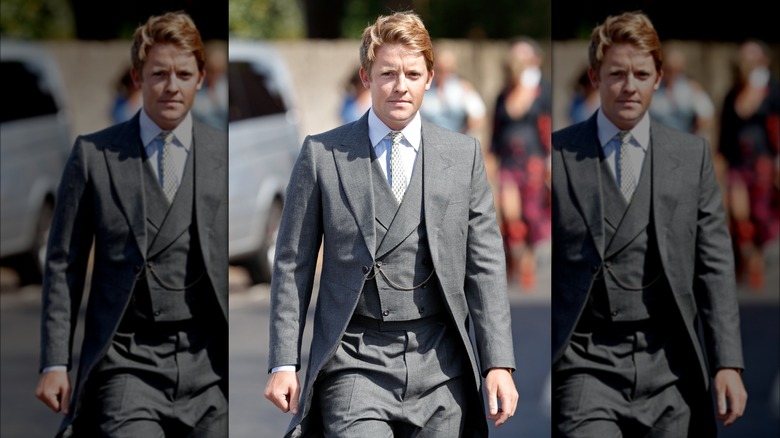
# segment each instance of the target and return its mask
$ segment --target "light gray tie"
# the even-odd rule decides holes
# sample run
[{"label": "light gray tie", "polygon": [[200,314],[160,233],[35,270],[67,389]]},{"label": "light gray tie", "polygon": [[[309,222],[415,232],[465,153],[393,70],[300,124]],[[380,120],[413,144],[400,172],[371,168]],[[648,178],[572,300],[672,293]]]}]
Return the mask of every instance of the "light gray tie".
[{"label": "light gray tie", "polygon": [[401,203],[406,189],[406,178],[400,150],[402,146],[401,142],[403,138],[403,134],[398,131],[392,131],[389,135],[392,141],[392,145],[390,157],[390,165],[391,187],[393,193],[399,204]]},{"label": "light gray tie", "polygon": [[161,150],[160,171],[161,187],[169,202],[172,202],[178,189],[178,178],[176,172],[174,160],[172,154],[174,135],[172,131],[162,131],[159,136],[163,141],[163,146]]},{"label": "light gray tie", "polygon": [[631,137],[631,133],[628,131],[620,131],[617,135],[621,143],[620,148],[619,170],[620,174],[620,189],[626,201],[630,203],[636,187],[636,178],[633,167],[630,160],[629,153]]}]

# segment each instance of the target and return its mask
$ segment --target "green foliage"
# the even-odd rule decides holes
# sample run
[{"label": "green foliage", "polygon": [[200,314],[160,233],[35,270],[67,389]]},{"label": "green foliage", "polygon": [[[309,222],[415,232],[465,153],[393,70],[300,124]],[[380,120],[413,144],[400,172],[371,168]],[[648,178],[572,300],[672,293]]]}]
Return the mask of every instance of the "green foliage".
[{"label": "green foliage", "polygon": [[538,39],[549,39],[551,28],[551,0],[371,0],[343,0],[345,4],[345,13],[342,22],[342,38],[359,38],[364,28],[375,20],[378,15],[384,15],[401,10],[413,10],[420,15],[433,38],[445,38],[506,39],[523,35]]},{"label": "green foliage", "polygon": [[264,39],[293,39],[305,37],[305,25],[300,0],[229,0],[229,28],[231,36],[243,38]]},{"label": "green foliage", "polygon": [[62,39],[74,37],[75,32],[75,26],[73,13],[68,0],[1,0],[0,5],[0,33],[4,36],[25,39]]}]

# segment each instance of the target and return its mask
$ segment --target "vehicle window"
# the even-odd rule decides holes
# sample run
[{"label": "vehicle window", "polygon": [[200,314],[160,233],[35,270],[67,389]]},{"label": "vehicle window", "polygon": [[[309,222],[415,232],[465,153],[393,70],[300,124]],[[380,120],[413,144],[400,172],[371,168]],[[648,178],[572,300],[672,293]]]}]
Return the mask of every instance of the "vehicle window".
[{"label": "vehicle window", "polygon": [[0,68],[3,83],[12,85],[4,90],[7,102],[13,102],[13,105],[2,105],[0,112],[0,122],[4,122],[21,119],[57,113],[58,109],[53,97],[47,88],[44,81],[37,72],[23,63],[16,61],[2,61]]},{"label": "vehicle window", "polygon": [[229,121],[233,121],[287,112],[277,85],[268,73],[247,62],[231,62],[229,66]]}]

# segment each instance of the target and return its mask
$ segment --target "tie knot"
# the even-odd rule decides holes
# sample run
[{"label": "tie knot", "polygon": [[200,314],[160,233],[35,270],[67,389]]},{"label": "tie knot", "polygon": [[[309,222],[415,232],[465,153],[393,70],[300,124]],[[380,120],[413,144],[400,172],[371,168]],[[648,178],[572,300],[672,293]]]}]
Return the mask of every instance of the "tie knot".
[{"label": "tie knot", "polygon": [[392,131],[388,134],[391,139],[393,144],[400,144],[402,139],[403,139],[403,133],[399,131]]},{"label": "tie knot", "polygon": [[174,133],[171,131],[161,131],[159,135],[159,136],[163,141],[164,143],[168,143],[172,142],[174,137]]},{"label": "tie knot", "polygon": [[629,131],[620,131],[617,135],[622,145],[623,144],[628,144],[631,140],[631,132]]}]

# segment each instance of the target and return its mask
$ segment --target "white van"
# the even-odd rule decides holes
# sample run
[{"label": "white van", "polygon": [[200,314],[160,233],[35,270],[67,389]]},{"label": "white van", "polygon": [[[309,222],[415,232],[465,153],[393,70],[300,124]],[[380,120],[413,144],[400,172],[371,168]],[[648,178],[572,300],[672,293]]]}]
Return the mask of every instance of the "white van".
[{"label": "white van", "polygon": [[71,147],[69,119],[65,108],[64,87],[57,65],[46,49],[36,43],[2,39],[0,43],[0,67],[5,86],[0,121],[0,257],[5,262],[10,261],[19,273],[22,284],[40,282],[57,188]]},{"label": "white van", "polygon": [[260,42],[230,40],[229,45],[229,258],[231,263],[242,265],[247,268],[253,283],[270,282],[276,241],[287,184],[301,145],[298,133],[299,116],[295,104],[291,78],[285,62],[271,46]]}]

